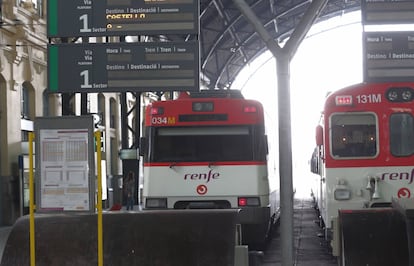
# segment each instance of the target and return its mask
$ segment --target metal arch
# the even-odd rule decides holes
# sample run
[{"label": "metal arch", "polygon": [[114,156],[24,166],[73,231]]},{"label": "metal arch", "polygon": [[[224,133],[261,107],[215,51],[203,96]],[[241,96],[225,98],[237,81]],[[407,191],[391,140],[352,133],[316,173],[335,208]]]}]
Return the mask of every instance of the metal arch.
[{"label": "metal arch", "polygon": [[[214,85],[219,88],[228,87],[232,82],[239,72],[240,72],[244,65],[250,63],[267,49],[265,45],[259,37],[258,37],[256,32],[252,31],[248,36],[247,36],[242,45],[240,45],[237,49],[248,46],[249,42],[252,41],[250,47],[257,47],[260,49],[255,49],[251,48],[248,50],[253,51],[251,57],[247,61],[241,62],[240,58],[235,56],[238,53],[233,53],[226,61],[223,65],[219,72],[220,73]],[[310,3],[308,0],[303,1],[285,11],[280,14],[276,14],[276,16],[271,18],[266,22],[264,24],[265,28],[266,28],[275,21],[282,18],[286,15],[296,11],[299,13],[303,14],[302,10],[306,10],[306,6]],[[279,31],[285,34],[290,35],[294,28],[295,23],[291,23],[290,27],[285,27],[285,30]],[[232,75],[231,78],[228,74],[230,66],[236,66],[237,70],[231,72]],[[227,82],[223,84],[224,83],[218,83],[221,81],[224,74],[227,74]],[[296,22],[300,18],[296,16],[290,16],[288,20],[292,18]],[[278,32],[275,32],[277,36]],[[238,60],[238,62],[234,61]],[[279,26],[282,27],[283,25]]]},{"label": "metal arch", "polygon": [[[206,67],[206,65],[214,52],[217,59],[219,57],[217,52],[233,49],[233,53],[228,53],[227,56],[229,56],[222,65],[216,64],[216,70],[220,70],[216,72],[216,78],[214,79],[210,77],[212,87],[225,87],[232,82],[220,83],[224,74],[228,74],[227,75],[227,80],[234,80],[234,75],[228,75],[233,73],[229,70],[232,65],[237,67],[236,75],[245,64],[250,62],[259,55],[258,53],[265,47],[252,28],[249,32],[247,36],[239,46],[229,45],[229,43],[234,43],[234,40],[227,38],[226,40],[222,41],[227,30],[228,29],[224,29],[221,34],[212,47],[207,58],[203,59],[203,70],[207,75],[211,73]],[[303,14],[305,9],[304,6],[308,4],[308,0],[303,1],[297,1],[292,5],[292,1],[287,2],[279,1],[279,5],[280,13],[274,15],[274,8],[270,15],[260,11],[268,10],[264,4],[265,1],[255,1],[251,6],[251,8],[262,15],[262,17],[266,17],[266,21],[263,23],[267,26],[271,23],[275,23],[275,21],[283,19],[286,15],[290,17],[284,20],[288,23],[291,18],[295,19],[297,14]],[[245,56],[242,61],[237,55],[237,51],[242,47],[247,48],[247,44],[253,39],[253,45],[250,47],[259,47],[259,49],[252,49],[247,49],[254,52],[249,58]],[[240,22],[240,28],[249,29],[249,25],[245,20],[241,20],[242,16],[243,15],[239,14],[234,19],[231,26],[233,26]],[[286,31],[292,31],[295,25],[293,22],[286,29]],[[284,24],[283,22],[278,24],[283,28]],[[234,62],[238,59],[240,63]],[[216,48],[221,44],[221,48]],[[226,50],[222,48],[226,46]],[[293,15],[289,16],[290,14],[296,14]],[[248,30],[244,30],[245,33]]]},{"label": "metal arch", "polygon": [[[254,51],[254,49],[246,49],[246,47],[252,39],[253,41],[249,47],[260,47],[259,49],[255,49],[256,51],[248,60],[243,62],[241,58],[236,56],[237,54],[236,52],[231,55],[228,59],[222,66],[222,68],[218,70],[219,75],[217,77],[214,87],[223,88],[229,87],[243,67],[247,64],[251,62],[264,52],[267,50],[265,44],[258,38],[257,33],[253,32],[250,36],[248,36],[240,47],[236,48],[244,47],[246,51],[247,50]],[[344,13],[345,12],[354,11],[349,8],[346,10],[342,9],[338,10],[334,10],[330,13],[325,16],[321,17],[318,22],[325,20],[338,15],[338,12]],[[280,31],[280,34],[275,37],[281,40],[290,36],[294,28],[292,22],[292,27],[285,27],[287,31]],[[271,20],[264,24],[266,28],[273,22]],[[228,80],[224,83],[219,81],[226,80],[222,77],[226,74]],[[230,70],[230,66],[235,66],[237,70]],[[305,7],[304,5],[299,5],[294,8],[300,8]],[[290,17],[294,19],[292,20],[296,20],[300,17]],[[279,19],[278,15],[275,19]],[[228,75],[230,71],[231,76]],[[293,7],[289,12],[294,9]]]},{"label": "metal arch", "polygon": [[[202,68],[205,74],[210,77],[217,76],[211,84],[216,88],[217,82],[224,73],[229,71],[223,71],[223,65],[217,62],[219,57],[218,53],[228,50],[230,51],[230,58],[234,58],[236,53],[237,54],[244,49],[245,43],[234,39],[233,34],[230,39],[227,35],[229,28],[235,27],[237,23],[241,23],[244,27],[249,28],[249,24],[244,21],[241,21],[242,16],[236,8],[232,5],[232,1],[227,1],[227,6],[222,6],[225,8],[237,11],[237,15],[233,16],[233,20],[224,28],[220,32],[208,51],[206,56],[202,60]],[[257,1],[251,1],[251,8],[261,11],[263,10],[268,11],[264,4],[270,3],[268,4],[272,14],[275,11],[270,7],[275,5],[273,4],[275,0],[261,0]],[[283,12],[277,15],[276,17],[271,15],[265,15],[274,21],[279,17],[284,16],[297,7],[289,8],[290,6],[287,2],[283,6]],[[214,70],[220,69],[218,76],[216,71],[215,74],[205,67],[208,64],[213,54],[216,59],[213,69]],[[239,68],[243,68],[241,67],[251,60],[246,56],[246,52],[241,52],[243,58],[242,63]],[[207,31],[211,32],[213,31],[218,32],[220,30],[204,27]],[[203,23],[205,17],[201,17],[201,19],[203,26],[211,23]],[[254,32],[253,29],[251,29],[248,34],[253,36]],[[207,16],[207,12],[201,13]],[[227,69],[229,65],[227,61],[226,62]],[[279,4],[284,3],[281,0]],[[259,12],[263,15],[265,13]],[[245,29],[240,32],[246,31]],[[222,10],[217,12],[223,12]],[[202,34],[201,38],[203,38]],[[235,54],[231,53],[235,52]]]},{"label": "metal arch", "polygon": [[[263,52],[265,48],[263,43],[261,43],[256,37],[254,33],[246,39],[244,45],[245,47],[250,39],[253,39],[253,44],[252,46],[261,48],[255,50],[258,51],[252,55],[247,62],[241,62],[240,58],[236,57],[236,53],[230,56],[226,62],[218,72],[219,74],[213,87],[225,87],[232,82],[237,74],[246,63],[250,62]],[[280,31],[279,30],[280,36],[283,34],[287,36],[290,34],[293,29],[293,24],[287,28],[286,32]],[[301,6],[297,6],[286,11],[287,12],[294,12],[292,10]],[[228,70],[234,65],[237,71],[232,71]],[[282,14],[278,14],[274,19],[280,19],[282,16]],[[297,16],[291,16],[290,21],[297,19]],[[224,74],[228,74],[226,75],[227,80],[225,83],[221,80],[226,80],[223,77]],[[265,23],[267,27],[271,20],[269,22]],[[326,19],[331,16],[325,16]]]},{"label": "metal arch", "polygon": [[[246,21],[241,19],[241,14],[236,12],[231,0],[218,0],[223,7],[222,13],[227,15],[227,25],[219,23],[220,19],[218,13],[217,8],[212,0],[201,0],[201,9],[200,23],[202,28],[200,36],[203,40],[202,43],[209,43],[211,44],[207,49],[205,44],[202,50],[201,59],[203,75],[207,76],[210,81],[209,88],[224,88],[233,82],[237,75],[245,65],[249,63],[266,50],[264,44]],[[252,0],[246,1],[260,17],[265,18],[263,23],[275,39],[283,39],[289,37],[300,18],[306,10],[306,7],[309,1],[281,0]],[[322,17],[317,21],[322,21],[342,13],[359,10],[360,6],[360,0],[330,0],[325,8]],[[228,33],[233,27],[240,42]],[[243,49],[243,55],[239,50]],[[236,43],[240,44],[237,46],[233,45]],[[209,37],[214,40],[209,41]]]},{"label": "metal arch", "polygon": [[[212,0],[218,12],[218,13],[223,20],[226,26],[227,25],[230,23],[229,18],[229,14],[228,16],[227,12],[223,12],[222,9],[224,9],[224,6],[223,6],[221,1],[219,0]],[[230,25],[227,28],[228,32],[235,42],[235,45],[238,46],[238,45],[241,41],[234,29],[234,26]],[[242,46],[239,50],[242,57],[246,58],[246,56],[244,52]]]},{"label": "metal arch", "polygon": [[[204,63],[202,65],[202,69],[215,51],[221,40],[223,39],[226,32],[233,28],[235,24],[242,16],[240,13],[234,20],[230,21],[228,21],[228,14],[226,19],[227,23],[227,27],[222,28],[222,30],[216,35],[219,36],[215,39],[213,44],[207,52],[207,54],[204,59]],[[222,6],[224,10],[224,7],[221,0],[214,0],[210,3],[215,3],[220,2],[221,6]],[[225,10],[222,11],[215,5],[216,8],[218,13],[221,14],[221,13],[226,14]],[[203,14],[205,14],[205,12],[203,12],[201,16],[201,21],[203,18]],[[261,2],[259,1],[252,6],[253,7],[259,3]]]}]

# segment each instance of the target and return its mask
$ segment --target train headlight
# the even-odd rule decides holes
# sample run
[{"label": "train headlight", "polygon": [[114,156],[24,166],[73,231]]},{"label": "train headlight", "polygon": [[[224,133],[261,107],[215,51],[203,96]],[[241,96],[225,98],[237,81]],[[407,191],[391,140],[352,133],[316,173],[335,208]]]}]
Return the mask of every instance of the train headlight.
[{"label": "train headlight", "polygon": [[351,191],[346,184],[347,184],[346,180],[344,179],[339,179],[337,182],[337,184],[334,191],[334,196],[335,200],[349,200],[351,197]]},{"label": "train headlight", "polygon": [[394,90],[390,90],[387,92],[387,96],[388,100],[394,102],[392,101],[397,101],[398,97],[398,93]]},{"label": "train headlight", "polygon": [[348,188],[344,187],[337,187],[334,191],[334,196],[335,200],[349,200],[351,197],[351,192]]},{"label": "train headlight", "polygon": [[165,198],[147,198],[146,201],[145,207],[148,208],[167,208],[167,199]]},{"label": "train headlight", "polygon": [[412,97],[412,91],[410,90],[404,90],[401,95],[404,102],[405,101],[411,101]]},{"label": "train headlight", "polygon": [[407,87],[392,87],[388,89],[386,93],[386,97],[389,101],[394,102],[409,102],[413,100],[414,96],[414,92],[413,88]]}]

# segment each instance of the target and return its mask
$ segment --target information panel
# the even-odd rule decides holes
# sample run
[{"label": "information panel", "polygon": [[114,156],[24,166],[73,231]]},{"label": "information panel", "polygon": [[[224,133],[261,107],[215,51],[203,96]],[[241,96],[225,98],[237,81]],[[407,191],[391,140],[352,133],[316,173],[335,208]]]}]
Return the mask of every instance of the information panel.
[{"label": "information panel", "polygon": [[365,32],[363,36],[364,42],[364,80],[369,82],[372,81],[414,81],[414,32]]},{"label": "information panel", "polygon": [[95,193],[94,184],[95,180],[94,167],[93,118],[90,116],[82,117],[57,117],[49,118],[43,117],[35,119],[36,145],[36,192],[37,212],[43,212],[83,211],[91,212],[95,212]]},{"label": "information panel", "polygon": [[106,43],[70,44],[48,45],[48,71],[49,75],[48,82],[48,89],[52,92],[101,92],[164,91],[168,90],[181,91],[197,91],[199,87],[199,53],[198,42],[159,42],[155,43]]},{"label": "information panel", "polygon": [[363,25],[367,25],[394,24],[398,24],[413,23],[414,13],[414,1],[410,0],[400,1],[402,0],[361,0],[361,7],[362,21]]},{"label": "information panel", "polygon": [[198,34],[199,22],[199,7],[198,0],[47,0],[48,10],[47,14],[48,24],[48,37],[71,37],[104,36],[144,35],[163,34]]}]

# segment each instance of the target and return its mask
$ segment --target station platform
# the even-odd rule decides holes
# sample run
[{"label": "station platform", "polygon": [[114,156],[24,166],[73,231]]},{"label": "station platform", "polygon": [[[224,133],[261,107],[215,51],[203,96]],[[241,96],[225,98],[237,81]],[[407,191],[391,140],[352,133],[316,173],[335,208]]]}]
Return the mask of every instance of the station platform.
[{"label": "station platform", "polygon": [[[318,219],[316,210],[314,208],[312,199],[308,198],[304,199],[295,199],[294,204],[294,266],[337,266],[336,258],[332,256],[330,252],[329,244],[321,237],[322,231],[318,224]],[[249,266],[281,266],[282,264],[280,232],[280,227],[276,227],[265,251],[262,255],[256,256],[253,260],[250,258]],[[0,262],[7,239],[12,227],[0,227]],[[134,212],[142,210],[139,206],[134,206]],[[124,205],[119,211],[122,212],[127,212]]]},{"label": "station platform", "polygon": [[[319,226],[318,222],[317,211],[315,210],[313,200],[310,198],[306,198],[302,199],[294,199],[294,266],[336,266],[337,264],[336,258],[331,255],[331,251],[328,242],[322,237],[323,231]],[[259,262],[255,263],[258,266],[281,266],[282,264],[280,232],[280,227],[277,227],[273,234],[268,246]]]}]

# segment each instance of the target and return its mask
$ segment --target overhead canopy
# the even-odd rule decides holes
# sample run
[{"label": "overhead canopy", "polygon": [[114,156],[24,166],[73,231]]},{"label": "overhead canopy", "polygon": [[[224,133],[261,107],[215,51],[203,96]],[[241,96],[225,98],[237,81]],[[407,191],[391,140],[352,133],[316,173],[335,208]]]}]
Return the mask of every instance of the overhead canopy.
[{"label": "overhead canopy", "polygon": [[[244,66],[254,60],[266,50],[265,44],[255,32],[252,26],[241,14],[238,8],[234,5],[233,0],[200,0],[200,33],[199,37],[201,41],[200,53],[201,55],[201,69],[203,77],[203,84],[210,89],[218,88],[222,89],[230,86]],[[244,0],[250,6],[261,21],[269,33],[275,40],[282,41],[290,35],[311,3],[309,0]],[[319,22],[340,15],[360,9],[360,0],[330,0],[316,22]],[[186,39],[191,36],[176,37]]]}]

